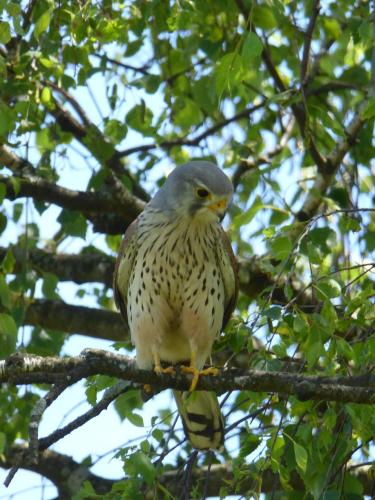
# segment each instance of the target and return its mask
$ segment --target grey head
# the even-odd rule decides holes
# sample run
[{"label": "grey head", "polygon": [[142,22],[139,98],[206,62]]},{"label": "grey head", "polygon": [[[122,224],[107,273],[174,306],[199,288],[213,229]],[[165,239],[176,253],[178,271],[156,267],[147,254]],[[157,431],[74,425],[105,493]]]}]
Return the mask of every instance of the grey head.
[{"label": "grey head", "polygon": [[227,176],[213,163],[206,161],[192,161],[175,168],[149,204],[150,208],[160,210],[170,216],[184,216],[197,217],[203,220],[212,221],[222,217],[233,193],[233,185]]}]

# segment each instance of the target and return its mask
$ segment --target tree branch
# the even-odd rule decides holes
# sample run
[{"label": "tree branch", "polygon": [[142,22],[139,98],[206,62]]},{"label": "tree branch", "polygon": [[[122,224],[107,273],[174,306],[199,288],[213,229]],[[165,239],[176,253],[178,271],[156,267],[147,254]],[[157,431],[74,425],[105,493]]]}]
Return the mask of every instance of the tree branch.
[{"label": "tree branch", "polygon": [[15,445],[4,454],[0,454],[0,467],[7,468],[15,467],[19,464],[23,468],[42,475],[50,480],[58,488],[60,500],[70,500],[80,489],[84,481],[89,481],[92,485],[98,494],[104,494],[110,491],[113,485],[117,481],[103,478],[91,473],[87,465],[81,464],[75,461],[70,457],[47,449],[39,454],[37,463],[31,463],[24,460],[27,445]]},{"label": "tree branch", "polygon": [[[125,189],[115,176],[109,176],[108,181],[111,185],[111,192],[102,191],[94,192],[77,191],[65,188],[41,178],[36,175],[36,170],[32,164],[19,156],[4,145],[0,146],[0,164],[12,170],[19,177],[0,177],[0,181],[6,186],[6,196],[11,199],[29,196],[37,200],[52,203],[67,209],[82,211],[88,219],[92,222],[94,231],[112,234],[123,234],[128,225],[137,217],[144,207],[145,203]],[[147,198],[147,194],[142,197]]]},{"label": "tree branch", "polygon": [[321,6],[320,4],[320,0],[314,0],[312,7],[312,11],[310,17],[310,19],[307,30],[305,34],[305,38],[303,51],[303,55],[301,65],[301,83],[303,87],[306,84],[308,79],[308,67],[312,37],[315,26],[320,10]]},{"label": "tree branch", "polygon": [[128,332],[120,314],[116,312],[100,309],[71,305],[61,301],[35,299],[26,309],[24,324],[35,326],[39,326],[43,328],[62,331],[67,333],[78,334],[86,336],[114,341],[124,341],[128,340]]},{"label": "tree branch", "polygon": [[[214,464],[210,466],[203,466],[193,469],[191,478],[198,495],[204,492],[206,497],[215,497],[219,495],[221,488],[226,488],[229,494],[244,495],[247,499],[251,493],[258,495],[260,490],[263,494],[281,491],[285,491],[285,485],[280,482],[280,474],[274,472],[270,469],[262,470],[261,477],[258,476],[259,472],[250,466],[241,470],[240,478],[235,479],[232,466],[229,462],[224,464]],[[166,471],[158,480],[168,490],[171,495],[179,495],[181,487],[181,483],[183,472],[176,470]],[[365,495],[373,495],[373,480],[371,467],[358,465],[359,468],[354,472],[355,477],[360,481],[363,487]],[[293,491],[306,491],[306,487],[297,472],[293,472],[288,483]],[[233,484],[237,485],[235,491],[230,489]]]},{"label": "tree branch", "polygon": [[[0,381],[15,385],[32,383],[39,380],[42,373],[45,383],[56,383],[56,379],[62,383],[99,374],[108,375],[142,384],[150,384],[160,390],[170,388],[188,391],[191,381],[191,376],[183,373],[177,369],[176,374],[172,377],[167,374],[158,374],[151,370],[144,370],[138,369],[134,359],[121,355],[94,349],[85,349],[80,356],[63,358],[55,357],[43,357],[20,353],[16,353],[0,363]],[[293,395],[302,400],[310,399],[320,401],[339,401],[343,403],[375,404],[375,376],[367,373],[359,376],[348,377],[342,376],[333,377],[325,376],[303,375],[295,373],[279,372],[268,372],[257,370],[247,370],[229,369],[223,371],[217,376],[201,376],[197,386],[197,390],[211,390],[220,394],[227,391],[240,390],[247,390],[255,392],[269,392],[287,395]]]},{"label": "tree branch", "polygon": [[345,131],[345,137],[339,142],[335,148],[327,157],[324,169],[318,169],[318,173],[316,179],[305,200],[301,209],[297,215],[297,220],[304,221],[311,219],[316,213],[321,203],[322,198],[331,184],[337,171],[341,164],[342,160],[356,141],[357,136],[365,121],[362,116],[362,112],[368,100],[365,100],[360,106],[358,111]]},{"label": "tree branch", "polygon": [[0,176],[0,182],[6,186],[6,197],[12,200],[23,197],[31,197],[36,200],[55,204],[64,208],[72,210],[78,210],[84,212],[90,219],[90,212],[99,213],[121,214],[129,224],[137,217],[144,207],[144,203],[128,193],[126,200],[119,200],[109,193],[101,192],[87,192],[68,189],[60,186],[36,176],[20,177],[8,177]]},{"label": "tree branch", "polygon": [[[145,190],[137,183],[133,174],[125,168],[121,160],[121,156],[115,148],[106,138],[102,133],[99,128],[92,123],[83,125],[67,110],[55,99],[55,109],[49,111],[54,117],[62,130],[70,133],[97,159],[100,164],[104,164],[109,170],[113,172],[119,177],[125,174],[129,177],[133,184],[132,189],[134,195],[144,201],[148,201],[149,197]],[[111,152],[108,157],[103,163],[103,151]],[[74,97],[69,94],[69,102],[75,101]],[[79,106],[78,102],[75,107]]]},{"label": "tree branch", "polygon": [[0,147],[0,165],[8,168],[18,175],[35,175],[35,169],[33,165],[29,161],[25,159],[20,157],[15,153],[6,145],[2,144]]},{"label": "tree branch", "polygon": [[[192,470],[191,479],[199,494],[205,493],[207,497],[214,497],[219,495],[221,488],[226,487],[229,493],[240,495],[247,495],[252,491],[259,493],[258,489],[259,483],[261,493],[271,493],[277,491],[284,491],[284,487],[281,483],[279,474],[274,472],[270,469],[263,470],[258,482],[254,480],[255,470],[249,465],[247,474],[245,470],[241,474],[241,481],[236,481],[231,463],[214,464],[209,467],[203,466]],[[84,481],[89,481],[98,495],[110,492],[112,488],[118,481],[100,477],[90,472],[88,466],[77,462],[67,456],[53,451],[47,450],[40,453],[38,464],[22,463],[23,468],[42,475],[54,483],[59,490],[59,500],[68,500],[78,492]],[[170,470],[157,477],[157,484],[161,484],[169,493],[177,498],[181,491],[181,482],[184,472],[183,470]],[[350,471],[363,486],[363,494],[371,496],[373,492],[373,480],[371,466],[355,464],[355,468]],[[0,454],[0,468],[10,468],[16,463],[27,447],[23,445],[15,445],[4,454]],[[305,486],[297,473],[293,472],[289,482],[292,489],[301,492],[305,491]],[[145,499],[155,499],[155,491],[153,487],[151,491],[145,493]],[[236,490],[231,491],[231,485],[236,485]],[[159,497],[163,498],[162,492]]]},{"label": "tree branch", "polygon": [[[75,254],[54,253],[36,248],[29,248],[27,254],[27,264],[39,273],[48,272],[56,275],[60,281],[72,281],[78,284],[91,283],[95,282],[102,283],[108,287],[112,287],[115,258],[107,255],[98,251],[94,251],[89,253]],[[12,246],[8,247],[0,247],[0,263],[8,252],[10,250],[15,260],[15,265],[13,272],[16,274],[20,272],[25,264],[25,250],[17,246]]]},{"label": "tree branch", "polygon": [[[298,124],[302,138],[307,142],[307,148],[319,168],[324,168],[325,160],[318,150],[310,134],[306,134],[307,117],[304,109],[299,103],[292,103],[290,106]],[[262,53],[262,59],[275,84],[276,88],[279,92],[285,92],[287,89],[276,67],[273,62],[271,55],[270,48],[266,40],[264,41]],[[255,33],[255,29],[250,22],[250,17],[251,19],[249,8],[244,4],[242,0],[236,0],[237,5],[239,10],[242,14],[246,22],[247,29]]]}]

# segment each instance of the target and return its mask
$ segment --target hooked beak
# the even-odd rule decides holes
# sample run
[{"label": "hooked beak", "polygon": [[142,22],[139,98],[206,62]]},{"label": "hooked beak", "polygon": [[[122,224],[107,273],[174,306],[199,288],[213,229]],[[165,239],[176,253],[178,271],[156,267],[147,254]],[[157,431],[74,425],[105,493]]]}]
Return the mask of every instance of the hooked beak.
[{"label": "hooked beak", "polygon": [[208,205],[208,208],[216,214],[220,216],[223,216],[228,204],[228,202],[227,198],[223,198],[223,199],[218,200]]}]

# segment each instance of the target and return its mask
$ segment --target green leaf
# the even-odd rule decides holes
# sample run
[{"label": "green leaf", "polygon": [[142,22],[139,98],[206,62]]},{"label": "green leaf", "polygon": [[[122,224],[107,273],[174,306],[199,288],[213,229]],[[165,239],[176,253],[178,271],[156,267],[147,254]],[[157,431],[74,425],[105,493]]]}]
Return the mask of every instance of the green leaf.
[{"label": "green leaf", "polygon": [[2,44],[6,44],[10,41],[11,37],[11,33],[9,24],[7,23],[8,22],[0,21],[0,43]]},{"label": "green leaf", "polygon": [[202,112],[197,104],[191,99],[186,98],[181,100],[180,98],[178,108],[174,113],[174,121],[176,125],[182,127],[183,129],[187,129],[194,125],[200,124],[203,118]]},{"label": "green leaf", "polygon": [[43,275],[43,279],[42,292],[45,297],[49,299],[58,299],[59,297],[57,293],[56,292],[57,284],[58,286],[59,279],[56,275],[49,273],[44,273]]},{"label": "green leaf", "polygon": [[126,461],[124,466],[125,470],[130,476],[135,476],[136,478],[139,474],[148,485],[152,485],[156,477],[156,470],[152,463],[150,459],[145,453],[140,450],[138,450],[129,457]]},{"label": "green leaf", "polygon": [[165,435],[163,431],[161,429],[155,428],[152,432],[152,434],[153,438],[157,440],[159,443],[163,440]]},{"label": "green leaf", "polygon": [[304,447],[301,446],[301,445],[294,441],[293,444],[295,457],[298,468],[305,474],[306,472],[308,458],[308,454]]},{"label": "green leaf", "polygon": [[94,385],[90,385],[86,388],[85,392],[88,403],[92,406],[94,406],[97,402],[97,387],[93,384]]},{"label": "green leaf", "polygon": [[362,228],[361,221],[354,217],[344,215],[340,218],[339,223],[340,230],[346,233],[350,231],[355,232],[355,233],[361,231]]},{"label": "green leaf", "polygon": [[304,335],[308,333],[309,329],[309,324],[306,318],[305,314],[301,313],[295,316],[293,322],[293,328],[294,332]]},{"label": "green leaf", "polygon": [[258,57],[259,57],[262,52],[263,48],[262,43],[259,38],[255,33],[251,32],[246,35],[242,48],[241,56],[243,63],[245,67],[250,63],[248,62]]},{"label": "green leaf", "polygon": [[271,241],[270,246],[271,251],[274,257],[279,260],[284,260],[288,258],[292,251],[293,246],[291,241],[289,237],[283,236],[275,238]]},{"label": "green leaf", "polygon": [[52,137],[51,131],[48,127],[43,129],[39,130],[36,135],[36,143],[41,154],[46,153],[44,152],[52,151],[55,147],[55,142]]},{"label": "green leaf", "polygon": [[0,99],[0,136],[4,136],[11,132],[13,129],[15,125],[15,119],[16,117],[13,109],[11,108],[6,104],[2,101]]},{"label": "green leaf", "polygon": [[13,220],[16,224],[18,222],[22,214],[24,205],[23,203],[15,203],[13,206]]},{"label": "green leaf", "polygon": [[320,251],[325,255],[330,255],[334,246],[336,245],[336,235],[335,231],[330,228],[326,227],[321,227],[319,228],[315,228],[311,230],[308,237],[315,246],[319,247]]},{"label": "green leaf", "polygon": [[105,132],[106,136],[110,139],[113,144],[117,144],[123,140],[127,136],[128,129],[126,125],[118,120],[114,119],[106,121],[105,128]]},{"label": "green leaf", "polygon": [[264,208],[264,204],[261,199],[260,196],[257,196],[254,201],[252,205],[245,211],[234,217],[233,221],[233,225],[236,229],[237,228],[250,223],[256,214],[263,208]]},{"label": "green leaf", "polygon": [[306,360],[307,360],[309,369],[315,365],[321,355],[323,354],[324,350],[319,330],[314,324],[310,329],[310,331],[306,341],[303,346],[303,350],[305,354]]},{"label": "green leaf", "polygon": [[126,415],[127,419],[134,425],[138,427],[144,427],[144,424],[142,416],[137,413],[133,412],[128,412]]},{"label": "green leaf", "polygon": [[341,338],[337,338],[336,340],[337,350],[337,354],[345,357],[349,361],[353,359],[354,355],[353,349],[350,345],[345,339]]},{"label": "green leaf", "polygon": [[320,300],[324,300],[328,298],[333,298],[337,297],[341,295],[341,286],[336,280],[332,279],[326,279],[322,280],[315,284],[315,287],[317,291],[317,296]]},{"label": "green leaf", "polygon": [[311,241],[307,241],[307,252],[309,259],[312,264],[321,264],[323,260],[323,257],[319,247],[315,246]]},{"label": "green leaf", "polygon": [[39,61],[45,68],[50,69],[54,68],[56,66],[57,62],[56,60],[48,59],[44,57],[40,57],[39,60]]},{"label": "green leaf", "polygon": [[0,454],[2,454],[5,448],[6,440],[6,434],[2,432],[0,432]]},{"label": "green leaf", "polygon": [[362,112],[362,118],[365,120],[372,118],[374,115],[375,117],[375,97],[371,97],[366,104],[364,109]]},{"label": "green leaf", "polygon": [[242,72],[242,65],[240,56],[236,53],[231,52],[225,55],[219,60],[217,66],[215,70],[216,78],[216,92],[218,97],[220,98],[225,90],[230,91],[236,81],[240,80]]},{"label": "green leaf", "polygon": [[86,234],[87,226],[87,221],[81,213],[67,210],[62,210],[57,220],[60,222],[64,229],[69,235],[84,238]]},{"label": "green leaf", "polygon": [[271,8],[265,5],[256,5],[255,3],[252,13],[252,21],[256,27],[261,28],[265,30],[272,30],[279,27],[277,21]]},{"label": "green leaf", "polygon": [[273,320],[279,319],[281,317],[282,309],[283,308],[276,306],[274,306],[270,308],[264,310],[263,315]]},{"label": "green leaf", "polygon": [[15,262],[16,262],[13,253],[11,249],[8,249],[3,260],[1,264],[1,266],[5,273],[10,273],[14,270]]},{"label": "green leaf", "polygon": [[52,9],[48,9],[39,17],[35,24],[34,35],[36,39],[39,39],[40,35],[45,31],[46,31],[50,24],[51,16]]},{"label": "green leaf", "polygon": [[17,338],[17,326],[12,316],[4,313],[0,313],[0,344],[1,348],[0,353],[0,357],[6,357],[15,351],[16,344]]},{"label": "green leaf", "polygon": [[133,107],[128,113],[126,117],[126,121],[129,126],[135,130],[146,135],[153,135],[154,131],[152,128],[152,124],[153,114],[150,109],[146,107],[146,106],[143,100],[142,103]]},{"label": "green leaf", "polygon": [[79,491],[74,495],[73,500],[89,500],[87,499],[93,500],[103,498],[103,496],[101,495],[97,495],[90,481],[84,481]]},{"label": "green leaf", "polygon": [[11,295],[11,293],[5,279],[4,275],[0,274],[0,301],[3,305],[5,308],[10,309],[12,304]]},{"label": "green leaf", "polygon": [[13,2],[6,2],[6,9],[10,16],[14,17],[22,13],[20,5]]},{"label": "green leaf", "polygon": [[6,193],[6,188],[4,184],[0,182],[0,203],[1,205],[5,197]]}]

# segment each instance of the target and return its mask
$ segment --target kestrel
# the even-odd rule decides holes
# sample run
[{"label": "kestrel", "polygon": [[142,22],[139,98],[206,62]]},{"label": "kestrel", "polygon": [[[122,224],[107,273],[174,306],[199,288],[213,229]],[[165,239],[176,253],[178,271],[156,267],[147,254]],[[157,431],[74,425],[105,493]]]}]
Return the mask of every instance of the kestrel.
[{"label": "kestrel", "polygon": [[[233,187],[227,176],[214,164],[204,161],[192,161],[176,168],[136,220],[128,227],[122,242],[116,264],[114,279],[114,290],[115,300],[129,328],[132,341],[135,345],[137,365],[144,370],[153,368],[157,372],[173,372],[173,368],[162,368],[162,363],[188,365],[184,370],[193,374],[191,391],[195,387],[200,373],[211,353],[213,342],[228,322],[235,306],[238,289],[236,263],[229,240],[220,224],[233,192]],[[185,392],[173,391],[186,434],[193,447],[200,449],[218,449],[224,441],[223,422],[216,394],[204,391]]]}]

